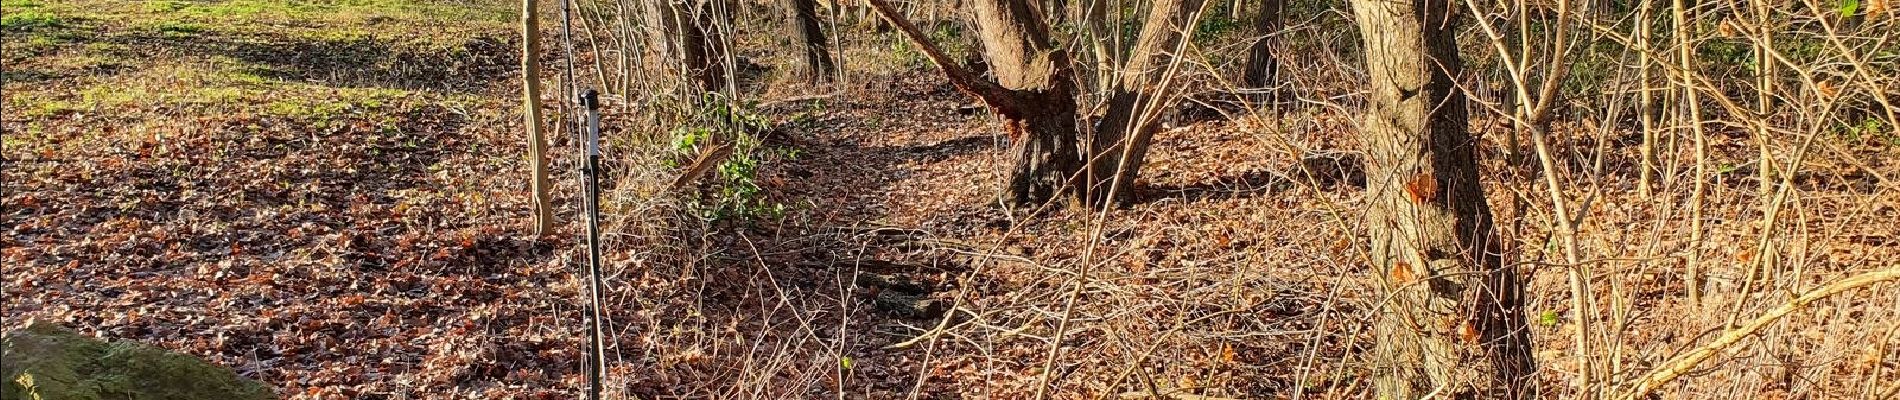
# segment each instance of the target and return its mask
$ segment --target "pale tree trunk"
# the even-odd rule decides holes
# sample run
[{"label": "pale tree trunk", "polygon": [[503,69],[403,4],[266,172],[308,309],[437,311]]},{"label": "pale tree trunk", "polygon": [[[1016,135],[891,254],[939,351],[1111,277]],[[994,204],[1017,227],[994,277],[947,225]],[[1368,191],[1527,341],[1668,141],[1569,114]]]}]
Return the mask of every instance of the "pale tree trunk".
[{"label": "pale tree trunk", "polygon": [[551,233],[553,223],[549,175],[544,134],[542,130],[542,113],[539,102],[542,92],[539,61],[540,52],[537,0],[522,0],[522,21],[523,49],[521,62],[524,87],[523,95],[524,121],[529,143],[529,159],[531,167],[531,185],[534,220],[533,230],[536,235],[545,235]]},{"label": "pale tree trunk", "polygon": [[1178,60],[1186,49],[1186,32],[1191,32],[1202,13],[1205,0],[1155,0],[1127,64],[1121,71],[1109,98],[1107,112],[1097,123],[1090,141],[1090,159],[1086,192],[1091,203],[1097,205],[1126,203],[1132,199],[1131,193],[1153,136],[1158,129],[1160,112],[1178,101],[1178,91],[1172,89],[1174,79],[1182,74]]},{"label": "pale tree trunk", "polygon": [[1069,0],[1043,0],[1042,12],[1045,24],[1049,26],[1061,26],[1069,22],[1067,10],[1069,6]]},{"label": "pale tree trunk", "polygon": [[1534,369],[1522,308],[1523,290],[1519,275],[1505,263],[1476,167],[1475,144],[1466,129],[1466,99],[1453,84],[1460,66],[1446,2],[1429,0],[1355,0],[1352,4],[1364,44],[1371,90],[1362,127],[1367,148],[1369,205],[1366,218],[1372,260],[1381,292],[1388,295],[1375,320],[1375,389],[1381,398],[1517,399],[1530,397],[1530,377]]},{"label": "pale tree trunk", "polygon": [[1081,14],[1073,19],[1081,31],[1078,39],[1087,44],[1088,63],[1095,69],[1094,74],[1085,74],[1081,76],[1092,80],[1087,87],[1100,87],[1096,85],[1113,84],[1116,66],[1120,65],[1121,36],[1118,30],[1112,28],[1110,0],[1081,0],[1087,2],[1076,8],[1077,12]]},{"label": "pale tree trunk", "polygon": [[811,83],[829,82],[836,71],[829,49],[829,44],[821,28],[816,0],[785,0],[788,13],[788,24],[791,36],[800,48],[802,65],[800,73]]}]

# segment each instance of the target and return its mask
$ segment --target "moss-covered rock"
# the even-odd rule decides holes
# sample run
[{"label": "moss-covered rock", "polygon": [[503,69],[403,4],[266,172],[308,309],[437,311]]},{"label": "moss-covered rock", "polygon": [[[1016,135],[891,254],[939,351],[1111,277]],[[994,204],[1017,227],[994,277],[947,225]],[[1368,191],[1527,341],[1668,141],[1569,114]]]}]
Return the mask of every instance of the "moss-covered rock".
[{"label": "moss-covered rock", "polygon": [[108,342],[79,334],[50,323],[30,322],[26,328],[5,335],[3,362],[0,368],[0,397],[9,400],[103,400],[107,399],[176,400],[226,399],[236,400],[274,399],[273,390],[258,382],[238,376],[231,370],[196,358],[128,341]]}]

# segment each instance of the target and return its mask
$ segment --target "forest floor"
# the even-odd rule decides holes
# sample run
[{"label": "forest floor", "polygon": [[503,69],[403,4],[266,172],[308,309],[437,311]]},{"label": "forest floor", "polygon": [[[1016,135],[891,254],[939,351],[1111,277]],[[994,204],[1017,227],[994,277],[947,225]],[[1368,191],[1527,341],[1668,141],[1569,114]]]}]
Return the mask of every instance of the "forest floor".
[{"label": "forest floor", "polygon": [[[381,0],[322,5],[265,1],[0,0],[4,10],[4,192],[0,194],[6,330],[43,318],[98,336],[138,340],[215,361],[279,388],[287,398],[573,398],[583,386],[573,142],[557,138],[553,155],[560,234],[531,236],[511,3]],[[720,174],[681,196],[658,189],[675,175],[668,143],[635,144],[634,116],[609,115],[610,189],[605,200],[611,394],[651,398],[1024,398],[1047,379],[1060,398],[1095,398],[1150,391],[1244,398],[1366,398],[1367,292],[1358,221],[1362,187],[1298,174],[1302,158],[1356,148],[1347,117],[1324,110],[1246,113],[1230,120],[1175,123],[1159,134],[1134,206],[1102,213],[1063,207],[1016,211],[994,206],[1005,161],[994,119],[927,69],[878,64],[852,71],[848,83],[809,90],[823,96],[772,95],[753,112],[771,128],[750,159],[757,208],[739,217],[702,219],[704,203],[739,182]],[[1684,305],[1675,260],[1685,229],[1676,186],[1651,199],[1632,194],[1625,175],[1599,178],[1583,247],[1608,259],[1602,307],[1633,312],[1644,328],[1614,335],[1639,366],[1704,337],[1730,310]],[[1838,299],[1733,359],[1782,361],[1778,367],[1727,367],[1695,376],[1700,382],[1750,382],[1736,387],[1689,386],[1702,397],[1781,391],[1828,399],[1900,370],[1895,330],[1900,298],[1890,287],[1861,300]],[[1900,240],[1887,221],[1900,220],[1900,194],[1853,169],[1817,161],[1795,229],[1807,244],[1788,250],[1787,282],[1737,309],[1752,315],[1793,291],[1900,260]],[[1528,305],[1548,388],[1561,388],[1577,362],[1563,351],[1574,325],[1561,267],[1527,267],[1533,291]],[[1521,261],[1557,258],[1541,207],[1512,210],[1513,201],[1541,201],[1532,179],[1487,181],[1502,228]],[[1707,257],[1744,264],[1756,230],[1736,221],[1752,221],[1753,184],[1730,178],[1712,194]],[[1877,174],[1900,177],[1893,144],[1874,140],[1838,145]],[[1746,176],[1747,145],[1718,147],[1724,176]],[[1740,267],[1710,269],[1712,305],[1740,279]],[[1508,176],[1493,159],[1486,177]]]},{"label": "forest floor", "polygon": [[10,331],[30,318],[49,320],[104,337],[133,339],[207,358],[274,386],[293,398],[509,398],[570,393],[579,351],[566,322],[575,319],[571,294],[548,290],[572,278],[554,258],[570,237],[533,238],[522,234],[525,198],[518,92],[516,17],[500,4],[388,0],[322,4],[272,1],[68,1],[4,0],[4,225],[5,321]]}]

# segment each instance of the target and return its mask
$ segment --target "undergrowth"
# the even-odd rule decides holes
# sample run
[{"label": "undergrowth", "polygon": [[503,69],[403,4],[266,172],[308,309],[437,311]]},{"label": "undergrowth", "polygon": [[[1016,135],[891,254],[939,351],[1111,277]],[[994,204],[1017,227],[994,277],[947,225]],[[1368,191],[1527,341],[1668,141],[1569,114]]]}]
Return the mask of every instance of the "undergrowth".
[{"label": "undergrowth", "polygon": [[693,123],[673,129],[671,145],[676,157],[664,161],[664,167],[677,168],[694,161],[695,157],[718,146],[730,146],[733,150],[714,169],[706,188],[694,197],[688,208],[695,216],[708,221],[725,220],[770,220],[783,216],[786,210],[783,204],[772,201],[761,186],[760,167],[772,157],[758,136],[772,129],[771,122],[756,112],[756,102],[729,101],[717,93],[706,94],[690,119]]}]

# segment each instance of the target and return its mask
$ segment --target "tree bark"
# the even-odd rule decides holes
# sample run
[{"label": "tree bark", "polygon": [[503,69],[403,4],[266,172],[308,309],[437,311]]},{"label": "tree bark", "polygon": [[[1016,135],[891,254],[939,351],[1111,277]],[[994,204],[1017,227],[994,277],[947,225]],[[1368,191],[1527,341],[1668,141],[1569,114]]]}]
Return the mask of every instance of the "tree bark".
[{"label": "tree bark", "polygon": [[[1248,60],[1242,80],[1248,89],[1261,89],[1277,87],[1279,64],[1271,49],[1269,36],[1278,32],[1282,28],[1283,0],[1259,0],[1259,8],[1254,21],[1255,35],[1259,36],[1250,47]],[[1278,95],[1271,95],[1266,100],[1277,100]]]},{"label": "tree bark", "polygon": [[1153,136],[1158,129],[1161,112],[1179,100],[1177,91],[1170,88],[1177,60],[1185,49],[1186,33],[1192,31],[1204,8],[1205,0],[1155,0],[1127,65],[1123,68],[1108,101],[1108,111],[1097,123],[1090,141],[1090,159],[1085,190],[1092,205],[1124,204],[1132,199],[1131,193]]},{"label": "tree bark", "polygon": [[542,91],[539,60],[540,52],[537,0],[522,0],[522,20],[523,50],[522,54],[524,123],[527,133],[531,171],[532,206],[534,215],[533,232],[537,236],[551,233],[553,223],[548,165],[546,153],[546,142],[542,128],[542,112],[539,104]]},{"label": "tree bark", "polygon": [[821,27],[816,0],[785,0],[788,13],[788,23],[791,35],[801,48],[802,67],[800,72],[811,83],[829,82],[836,71],[829,48],[829,44]]},{"label": "tree bark", "polygon": [[1362,128],[1366,134],[1370,206],[1366,215],[1372,260],[1381,291],[1389,296],[1375,320],[1375,388],[1381,398],[1517,399],[1530,397],[1530,376],[1534,369],[1522,308],[1523,290],[1518,274],[1505,263],[1476,169],[1475,146],[1466,129],[1466,100],[1453,84],[1462,66],[1456,50],[1447,2],[1430,0],[1353,0],[1353,8],[1365,46],[1371,93]]},{"label": "tree bark", "polygon": [[1004,202],[1014,206],[1036,206],[1064,195],[1080,199],[1075,181],[1082,166],[1078,148],[1076,90],[1072,75],[1072,62],[1065,52],[1051,45],[1047,26],[1042,23],[1028,0],[972,0],[977,18],[979,35],[994,81],[977,76],[949,57],[884,0],[868,0],[874,10],[895,26],[924,52],[960,90],[982,101],[1001,117],[1006,133],[1011,140],[1013,160],[1003,195]]},{"label": "tree bark", "polygon": [[1088,63],[1095,69],[1094,73],[1080,76],[1091,80],[1084,83],[1086,87],[1098,87],[1102,85],[1112,84],[1117,66],[1121,65],[1121,35],[1118,29],[1112,29],[1110,0],[1084,0],[1083,5],[1075,8],[1080,15],[1072,19],[1080,31],[1078,39],[1086,44]]},{"label": "tree bark", "polygon": [[659,29],[650,33],[657,43],[653,48],[661,52],[661,60],[673,60],[696,89],[702,92],[718,91],[724,87],[728,78],[722,59],[724,41],[713,27],[716,22],[708,0],[651,0],[648,4],[651,19],[649,25]]},{"label": "tree bark", "polygon": [[1012,139],[1013,166],[1007,179],[1004,197],[1007,202],[1022,206],[1037,205],[1055,198],[1063,192],[1078,193],[1071,183],[1081,165],[1077,135],[1076,88],[1071,74],[1072,64],[1066,53],[1052,45],[1048,27],[1027,0],[977,0],[972,2],[977,16],[979,36],[989,68],[1001,86],[1022,99],[1022,108],[997,110],[1004,120],[1007,135]]}]

